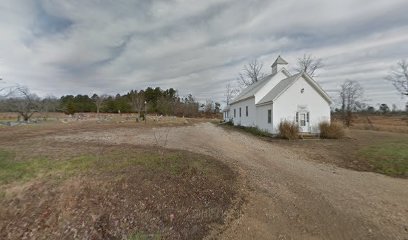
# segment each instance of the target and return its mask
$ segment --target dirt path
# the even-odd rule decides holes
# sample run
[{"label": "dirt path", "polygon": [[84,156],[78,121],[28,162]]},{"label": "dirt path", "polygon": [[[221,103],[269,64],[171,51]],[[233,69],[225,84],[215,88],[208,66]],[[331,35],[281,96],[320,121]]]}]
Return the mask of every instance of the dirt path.
[{"label": "dirt path", "polygon": [[228,226],[219,238],[224,239],[408,239],[408,180],[392,178],[378,174],[354,171],[308,161],[305,156],[296,154],[287,147],[278,146],[238,132],[227,131],[210,123],[204,123],[193,126],[153,129],[117,129],[89,134],[85,133],[59,136],[55,139],[87,141],[103,141],[144,145],[165,145],[169,148],[183,149],[211,155],[229,163],[241,170],[244,178],[248,179],[251,190],[248,190],[248,202],[243,208],[242,215]]}]

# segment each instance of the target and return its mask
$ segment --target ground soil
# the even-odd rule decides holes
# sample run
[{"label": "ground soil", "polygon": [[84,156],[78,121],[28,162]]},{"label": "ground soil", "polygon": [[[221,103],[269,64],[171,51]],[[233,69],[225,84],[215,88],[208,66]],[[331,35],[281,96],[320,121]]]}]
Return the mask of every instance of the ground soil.
[{"label": "ground soil", "polygon": [[[298,154],[306,156],[308,160],[324,164],[329,163],[340,167],[347,168],[359,171],[366,171],[375,172],[374,166],[366,159],[359,155],[359,150],[372,145],[379,145],[390,142],[406,141],[408,138],[408,134],[392,132],[369,130],[346,129],[346,136],[341,139],[312,139],[300,141],[287,141],[279,139],[264,138],[265,141],[269,141],[276,145],[290,149]],[[407,178],[407,176],[399,176],[403,177]]]},{"label": "ground soil", "polygon": [[[333,159],[338,157],[320,152],[320,158],[309,154],[313,149],[306,150],[310,145],[304,144],[303,150],[296,150],[294,145],[285,143],[269,142],[254,136],[237,131],[228,131],[211,123],[199,123],[194,125],[174,127],[140,128],[109,128],[102,130],[89,129],[88,131],[63,131],[57,134],[46,134],[40,137],[53,142],[81,142],[107,144],[124,144],[137,146],[158,147],[191,151],[214,157],[226,163],[239,172],[241,181],[241,193],[245,195],[247,203],[243,205],[237,218],[225,225],[220,233],[220,228],[206,236],[209,238],[234,239],[408,239],[408,180],[390,177],[374,173],[341,168]],[[324,145],[337,145],[330,140],[321,145],[314,145],[315,149],[331,147]],[[341,141],[350,141],[353,146],[353,139]]]},{"label": "ground soil", "polygon": [[[76,141],[62,141],[58,136],[77,134],[87,131],[87,134],[96,135],[110,128],[114,130],[114,126],[122,126],[121,131],[132,129],[132,125],[104,124],[90,124],[74,123],[69,125],[53,124],[5,128],[0,131],[0,142],[1,150],[16,151],[15,161],[26,161],[31,156],[46,157],[55,161],[67,161],[72,158],[85,155],[102,157],[114,152],[122,156],[123,154],[132,156],[155,154],[159,152],[164,155],[175,154],[182,156],[183,161],[201,161],[197,168],[181,161],[182,168],[175,173],[165,170],[172,167],[172,162],[166,162],[158,168],[141,165],[129,165],[125,168],[112,168],[94,169],[69,175],[62,173],[42,176],[26,181],[19,181],[0,185],[0,239],[126,239],[136,234],[140,238],[183,239],[202,238],[215,229],[221,229],[225,222],[230,218],[229,214],[233,208],[239,208],[242,200],[238,195],[236,173],[225,164],[209,156],[181,150],[170,150],[162,149],[157,146],[138,146],[114,142],[115,141],[104,142],[80,140]],[[148,129],[146,125],[137,126],[133,125],[133,131]],[[111,159],[113,164],[121,159]]]},{"label": "ground soil", "polygon": [[75,141],[80,140],[125,143],[139,145],[153,145],[158,144],[154,136],[168,132],[168,141],[163,143],[165,147],[192,151],[210,155],[240,169],[243,178],[249,181],[250,190],[246,192],[248,204],[244,205],[241,216],[235,221],[227,226],[226,230],[218,237],[222,239],[408,239],[408,181],[368,172],[362,172],[340,168],[332,164],[313,161],[309,156],[293,150],[292,147],[277,144],[235,131],[229,131],[210,123],[203,123],[193,126],[170,128],[162,128],[138,130],[133,131],[120,129],[110,130],[96,135],[85,133],[62,136],[54,140]]}]

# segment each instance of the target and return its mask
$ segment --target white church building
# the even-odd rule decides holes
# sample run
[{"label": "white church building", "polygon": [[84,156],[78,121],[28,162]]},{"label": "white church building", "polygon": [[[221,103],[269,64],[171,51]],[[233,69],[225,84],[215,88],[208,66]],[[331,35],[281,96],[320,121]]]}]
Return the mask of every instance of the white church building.
[{"label": "white church building", "polygon": [[272,65],[272,73],[244,89],[232,101],[224,110],[224,121],[232,121],[234,125],[249,126],[256,127],[274,134],[278,134],[278,127],[280,122],[286,120],[297,123],[301,133],[318,133],[318,124],[323,121],[330,121],[330,106],[332,102],[328,95],[311,76],[303,72],[292,75],[284,68],[288,63],[279,56]]}]

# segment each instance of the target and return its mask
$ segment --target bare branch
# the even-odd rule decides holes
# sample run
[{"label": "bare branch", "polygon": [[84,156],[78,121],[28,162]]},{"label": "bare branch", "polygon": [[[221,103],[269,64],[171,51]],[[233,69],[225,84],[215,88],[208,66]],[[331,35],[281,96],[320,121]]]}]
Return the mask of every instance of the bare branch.
[{"label": "bare branch", "polygon": [[140,114],[145,104],[145,97],[143,91],[138,92],[136,91],[132,91],[130,94],[130,103],[132,107],[133,111],[138,112],[140,118]]},{"label": "bare branch", "polygon": [[355,81],[350,80],[346,80],[340,87],[341,87],[340,94],[340,98],[342,106],[341,108],[343,115],[344,124],[348,127],[351,125],[352,119],[352,114],[363,106],[362,101],[363,93],[363,89],[359,83]]},{"label": "bare branch", "polygon": [[[159,128],[158,130],[157,128],[157,133],[155,129],[153,129],[153,134],[155,142],[155,144],[160,155],[161,155],[162,158],[164,154],[163,150],[167,145],[168,141],[168,137],[170,130],[170,128]],[[164,130],[163,131],[163,132],[160,131]]]},{"label": "bare branch", "polygon": [[13,91],[13,95],[7,101],[8,106],[9,104],[9,109],[20,114],[24,121],[29,121],[33,114],[39,110],[40,106],[40,98],[34,94],[31,94],[28,88],[27,87],[17,86]]},{"label": "bare branch", "polygon": [[[6,98],[10,96],[11,95],[12,95],[14,88],[9,86],[5,87],[0,87],[0,98]],[[4,84],[5,83],[3,79],[1,77],[0,79],[0,84]]]},{"label": "bare branch", "polygon": [[310,54],[304,54],[302,58],[298,58],[296,70],[297,72],[301,72],[303,71],[310,75],[312,77],[317,77],[316,72],[319,68],[320,69],[324,67],[324,65],[321,58],[315,58]]},{"label": "bare branch", "polygon": [[108,95],[104,94],[100,96],[99,96],[96,94],[95,93],[92,97],[92,101],[93,100],[96,107],[97,114],[99,117],[100,110],[102,107],[105,101],[108,97]]},{"label": "bare branch", "polygon": [[241,73],[239,73],[238,82],[242,87],[246,87],[251,85],[257,82],[265,76],[265,75],[262,71],[263,65],[264,64],[259,62],[255,59],[256,60],[249,61],[244,67]]},{"label": "bare branch", "polygon": [[408,96],[408,63],[406,60],[402,60],[397,63],[397,65],[392,68],[389,74],[386,78],[387,80],[391,82],[399,93],[405,96]]},{"label": "bare branch", "polygon": [[232,100],[236,95],[239,91],[238,89],[233,87],[229,81],[226,85],[225,93],[224,94],[225,98],[225,102],[228,106]]}]

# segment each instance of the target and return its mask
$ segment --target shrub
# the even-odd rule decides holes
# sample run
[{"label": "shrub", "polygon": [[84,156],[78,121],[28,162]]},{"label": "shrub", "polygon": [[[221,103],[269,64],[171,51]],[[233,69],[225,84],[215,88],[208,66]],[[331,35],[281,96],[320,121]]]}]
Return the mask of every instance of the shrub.
[{"label": "shrub", "polygon": [[345,134],[342,125],[337,123],[331,123],[326,121],[324,122],[320,122],[319,124],[320,136],[321,138],[332,139],[336,139],[343,138]]},{"label": "shrub", "polygon": [[298,125],[294,122],[290,122],[290,121],[285,120],[279,123],[279,137],[290,140],[298,139],[299,137],[299,129]]}]

